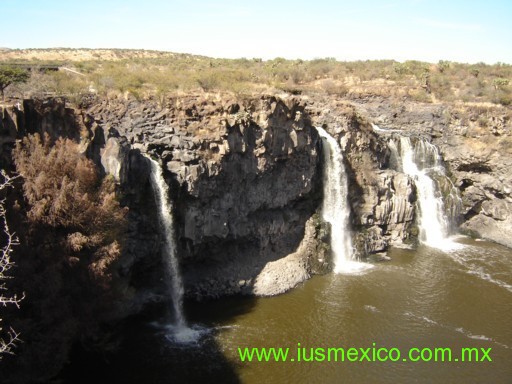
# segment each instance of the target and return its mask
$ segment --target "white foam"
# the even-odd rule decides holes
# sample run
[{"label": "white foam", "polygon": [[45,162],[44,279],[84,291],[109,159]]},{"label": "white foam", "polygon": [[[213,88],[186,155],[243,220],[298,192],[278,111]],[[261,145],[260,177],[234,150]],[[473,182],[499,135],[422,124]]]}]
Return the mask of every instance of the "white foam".
[{"label": "white foam", "polygon": [[389,133],[402,132],[401,130],[395,129],[384,129],[375,124],[371,123],[372,127],[375,132]]},{"label": "white foam", "polygon": [[182,344],[196,344],[199,340],[204,334],[204,330],[200,329],[195,329],[190,327],[184,326],[180,326],[178,327],[172,327],[172,330],[165,337],[166,339],[175,343]]},{"label": "white foam", "polygon": [[475,335],[461,327],[454,327],[442,324],[435,321],[425,316],[419,316],[414,314],[410,312],[405,312],[404,315],[418,319],[430,324],[432,324],[448,330],[456,332],[464,335],[465,337],[476,340],[488,341],[500,346],[504,348],[511,349],[508,345],[498,342],[492,338],[485,335]]},{"label": "white foam", "polygon": [[429,247],[437,249],[447,253],[451,252],[465,248],[464,244],[455,241],[461,237],[456,235],[452,236],[446,238],[436,239],[432,241],[424,241],[423,244]]},{"label": "white foam", "polygon": [[470,268],[465,272],[471,275],[479,277],[481,279],[496,285],[509,291],[510,292],[512,292],[512,285],[509,284],[498,279],[492,277],[490,274],[483,271],[482,268]]},{"label": "white foam", "polygon": [[[487,257],[493,257],[484,251],[485,250],[475,246],[467,245],[465,247],[468,252],[464,253],[455,252],[449,253],[449,256],[462,267],[463,272],[505,289],[510,292],[512,292],[512,285],[497,278],[487,271],[483,269],[488,265],[494,264],[494,259],[485,259]],[[486,266],[473,264],[481,261],[485,260]]]},{"label": "white foam", "polygon": [[374,268],[373,265],[365,262],[351,261],[343,261],[336,264],[335,269],[334,267],[334,272],[340,274],[353,274],[358,275],[363,274]]},{"label": "white foam", "polygon": [[163,333],[163,337],[168,341],[174,344],[182,346],[191,346],[189,347],[197,346],[202,337],[210,333],[210,329],[196,325],[190,327],[185,325],[178,325],[167,323],[153,322],[149,324]]}]

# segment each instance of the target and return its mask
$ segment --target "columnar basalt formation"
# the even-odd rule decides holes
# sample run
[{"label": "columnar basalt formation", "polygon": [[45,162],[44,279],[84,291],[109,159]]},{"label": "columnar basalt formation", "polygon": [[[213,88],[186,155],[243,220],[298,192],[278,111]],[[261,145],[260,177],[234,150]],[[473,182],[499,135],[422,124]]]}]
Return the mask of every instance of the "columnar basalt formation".
[{"label": "columnar basalt formation", "polygon": [[483,237],[512,248],[512,121],[510,108],[496,105],[460,104],[451,105],[437,104],[425,104],[409,102],[394,104],[378,99],[367,99],[357,104],[357,109],[384,128],[397,129],[427,138],[439,147],[442,157],[455,185],[460,191],[462,198],[462,215],[460,219],[460,228],[470,234]]},{"label": "columnar basalt formation", "polygon": [[48,133],[52,137],[65,136],[80,141],[83,152],[119,183],[123,203],[130,208],[130,223],[123,262],[119,266],[119,276],[125,276],[126,292],[135,291],[141,302],[157,293],[164,294],[164,286],[148,289],[150,282],[158,281],[158,232],[149,179],[149,168],[142,154],[158,158],[165,168],[164,177],[169,184],[175,209],[178,253],[184,276],[186,296],[200,298],[239,293],[269,295],[283,292],[315,273],[330,270],[329,227],[319,219],[322,196],[322,144],[314,127],[321,126],[340,143],[347,171],[351,216],[349,221],[356,253],[361,257],[386,251],[389,246],[417,242],[417,193],[413,180],[397,167],[389,135],[375,132],[372,121],[388,129],[396,129],[428,139],[438,146],[463,200],[462,228],[510,246],[511,188],[508,172],[512,159],[510,151],[510,122],[504,110],[487,110],[488,125],[484,127],[472,110],[432,105],[394,106],[381,100],[350,102],[329,98],[287,97],[283,99],[267,96],[236,100],[226,95],[190,95],[159,102],[152,100],[93,100],[81,108],[68,107],[61,99],[42,101],[26,100],[19,108],[15,106],[2,110],[3,163],[9,163],[8,148],[15,139],[34,132]]}]

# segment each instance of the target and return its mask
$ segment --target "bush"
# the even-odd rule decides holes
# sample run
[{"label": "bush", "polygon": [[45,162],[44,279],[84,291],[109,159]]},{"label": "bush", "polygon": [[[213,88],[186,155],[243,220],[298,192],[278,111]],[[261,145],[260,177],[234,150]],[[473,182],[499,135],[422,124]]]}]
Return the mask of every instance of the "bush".
[{"label": "bush", "polygon": [[509,84],[509,80],[507,79],[501,78],[497,78],[493,80],[493,85],[496,90],[497,90],[501,89]]},{"label": "bush", "polygon": [[3,100],[4,96],[4,92],[7,87],[12,84],[18,83],[22,83],[27,81],[29,77],[29,73],[25,70],[19,68],[7,66],[2,66],[0,69],[0,93]]},{"label": "bush", "polygon": [[16,167],[21,176],[19,185],[9,197],[16,208],[10,211],[10,221],[20,240],[13,255],[17,267],[11,272],[13,292],[24,291],[26,296],[20,309],[5,314],[5,318],[21,335],[23,342],[16,348],[16,357],[4,359],[0,365],[0,376],[3,382],[45,382],[58,373],[67,360],[74,342],[86,341],[90,348],[101,347],[104,340],[100,325],[105,323],[116,310],[115,304],[125,294],[123,281],[118,278],[116,263],[121,254],[126,224],[126,211],[117,203],[113,179],[100,177],[94,164],[80,153],[78,143],[63,138],[53,142],[46,135],[43,139],[37,134],[25,138],[13,149],[13,156]]},{"label": "bush", "polygon": [[[14,232],[9,227],[6,216],[5,198],[1,198],[0,201],[0,232],[1,245],[0,250],[0,307],[5,307],[9,305],[14,305],[19,308],[19,303],[22,299],[11,293],[6,285],[7,280],[11,278],[9,272],[15,265],[11,258],[11,254],[18,243],[18,239]],[[19,341],[18,334],[14,329],[10,327],[6,330],[2,327],[2,317],[0,317],[0,362],[5,354],[12,354]],[[0,193],[6,189],[13,186],[13,182],[16,177],[11,177],[2,169],[0,173]]]},{"label": "bush", "polygon": [[320,87],[324,90],[326,94],[331,95],[341,96],[341,97],[347,95],[349,91],[348,87],[338,81],[338,82],[334,81],[330,79],[325,79],[320,83]]},{"label": "bush", "polygon": [[24,178],[23,187],[24,195],[29,205],[27,216],[32,223],[46,225],[58,229],[63,235],[63,245],[68,252],[68,257],[84,257],[88,259],[86,263],[93,278],[104,284],[108,282],[111,276],[106,267],[113,262],[120,252],[119,240],[125,219],[125,211],[119,205],[115,196],[115,185],[111,178],[100,180],[94,164],[79,153],[77,144],[68,139],[60,139],[51,145],[48,135],[42,140],[38,133],[24,139],[22,143],[18,143],[13,154],[17,170]]}]

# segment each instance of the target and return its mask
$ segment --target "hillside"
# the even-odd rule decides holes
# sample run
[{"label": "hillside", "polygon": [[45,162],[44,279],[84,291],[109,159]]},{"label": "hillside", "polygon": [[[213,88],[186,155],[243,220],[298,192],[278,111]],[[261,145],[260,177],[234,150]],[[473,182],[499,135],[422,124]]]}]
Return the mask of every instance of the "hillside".
[{"label": "hillside", "polygon": [[0,61],[41,61],[45,62],[50,61],[75,62],[92,60],[115,61],[126,59],[143,58],[174,57],[176,54],[168,52],[153,51],[149,50],[117,49],[79,49],[63,48],[41,49],[18,49],[0,48]]},{"label": "hillside", "polygon": [[[360,99],[370,96],[380,96],[391,99],[415,101],[434,104],[452,102],[501,104],[507,106],[512,103],[512,65],[501,63],[490,65],[483,63],[467,64],[444,61],[433,63],[414,61],[399,62],[391,60],[341,62],[331,58],[322,58],[311,60],[288,60],[280,58],[265,61],[259,58],[223,59],[156,51],[112,49],[54,49],[0,50],[0,64],[29,65],[33,72],[31,80],[23,86],[11,87],[7,95],[16,98],[66,95],[71,101],[79,102],[91,93],[106,97],[131,96],[139,100],[155,97],[160,100],[170,94],[194,92],[209,92],[228,91],[238,95],[291,93],[296,94],[322,94]],[[37,71],[37,65],[51,64],[62,69],[56,72]]]}]

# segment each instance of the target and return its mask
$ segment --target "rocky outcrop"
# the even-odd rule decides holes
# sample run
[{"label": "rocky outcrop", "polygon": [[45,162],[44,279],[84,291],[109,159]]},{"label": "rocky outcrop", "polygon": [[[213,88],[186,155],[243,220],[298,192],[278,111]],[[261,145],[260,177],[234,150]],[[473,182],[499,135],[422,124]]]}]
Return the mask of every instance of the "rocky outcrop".
[{"label": "rocky outcrop", "polygon": [[[501,107],[489,111],[451,110],[449,128],[445,134],[438,139],[440,147],[445,154],[445,159],[450,166],[463,198],[463,210],[464,220],[462,224],[463,229],[512,248],[512,123],[510,119],[510,112]],[[462,113],[469,117],[461,121]]]},{"label": "rocky outcrop", "polygon": [[507,107],[487,105],[456,105],[426,104],[406,102],[394,107],[382,100],[370,99],[358,104],[358,109],[383,128],[396,129],[428,138],[439,147],[452,178],[462,197],[463,208],[460,220],[461,229],[476,236],[480,236],[507,246],[512,246],[512,148],[512,133],[511,110]]},{"label": "rocky outcrop", "polygon": [[[176,236],[187,295],[200,298],[236,293],[277,294],[308,278],[311,271],[310,258],[321,258],[328,265],[327,256],[306,250],[319,247],[312,236],[304,242],[306,223],[316,211],[321,200],[321,189],[318,136],[308,117],[300,100],[292,98],[285,100],[268,97],[239,101],[217,97],[187,97],[171,100],[164,106],[149,102],[142,103],[120,100],[93,104],[87,111],[96,126],[101,128],[105,135],[105,145],[100,149],[101,161],[106,172],[112,174],[133,197],[151,194],[145,177],[129,180],[125,170],[136,167],[142,160],[134,155],[134,151],[150,154],[161,162],[172,191],[177,232]],[[267,278],[269,274],[286,275],[285,268],[290,270],[292,264],[297,272],[293,278],[279,279],[278,289]],[[132,215],[149,216],[145,209],[136,205],[131,208]],[[153,258],[148,249],[142,257],[140,248],[130,259]]]},{"label": "rocky outcrop", "polygon": [[[188,296],[200,298],[236,293],[277,294],[292,287],[316,271],[328,269],[330,260],[318,237],[322,224],[316,219],[314,228],[305,225],[316,212],[321,200],[321,189],[318,135],[305,112],[304,104],[297,98],[281,99],[266,97],[238,101],[225,97],[189,96],[170,100],[164,106],[152,101],[96,100],[82,109],[68,108],[63,100],[25,101],[21,108],[14,107],[4,113],[2,137],[7,145],[29,133],[47,134],[53,139],[63,136],[80,142],[83,152],[119,183],[123,204],[129,207],[129,224],[124,254],[118,265],[118,275],[122,277],[118,289],[127,293],[129,300],[117,312],[131,312],[149,296],[165,294],[165,284],[161,283],[160,235],[156,215],[156,209],[149,180],[149,167],[143,154],[149,154],[162,164],[171,191],[177,230],[176,240]],[[297,271],[293,278],[279,279],[279,288],[274,288],[265,276],[274,273],[283,277],[293,264]]]},{"label": "rocky outcrop", "polygon": [[351,223],[355,247],[360,257],[365,257],[371,254],[386,251],[390,245],[400,246],[416,239],[417,231],[414,225],[416,217],[416,192],[414,184],[407,175],[396,171],[391,163],[391,153],[386,139],[378,135],[374,132],[368,119],[356,110],[352,104],[346,101],[322,98],[309,101],[308,110],[315,125],[321,126],[339,141],[345,158],[345,167],[349,174],[349,201],[352,213]]},{"label": "rocky outcrop", "polygon": [[326,224],[321,222],[319,215],[313,215],[306,223],[304,236],[297,250],[293,253],[285,257],[266,264],[255,280],[253,289],[253,293],[260,296],[271,296],[283,293],[294,287],[300,283],[310,278],[312,274],[325,273],[329,268],[330,253],[329,240],[329,229]]},{"label": "rocky outcrop", "polygon": [[47,132],[51,137],[66,136],[81,142],[83,151],[120,184],[124,204],[130,207],[130,223],[125,254],[119,266],[119,275],[126,277],[124,290],[139,293],[159,279],[159,232],[149,179],[149,167],[142,154],[149,154],[160,161],[171,189],[177,231],[176,238],[188,296],[200,298],[239,293],[270,295],[285,291],[310,275],[330,268],[328,244],[329,230],[312,217],[321,205],[321,144],[314,126],[322,126],[336,138],[342,147],[349,179],[350,222],[356,248],[360,257],[385,251],[390,246],[417,241],[415,184],[399,170],[388,142],[390,136],[376,133],[369,122],[375,122],[388,129],[396,129],[427,138],[440,147],[451,176],[463,199],[462,229],[509,246],[511,222],[510,129],[509,111],[503,108],[476,110],[466,107],[450,107],[404,103],[396,106],[376,99],[351,102],[319,97],[290,97],[283,100],[271,96],[236,100],[225,95],[201,95],[170,99],[163,105],[155,101],[117,100],[95,100],[81,109],[67,107],[62,100],[25,101],[21,107],[4,110],[2,120],[3,146],[11,146],[14,139],[31,132]]}]

